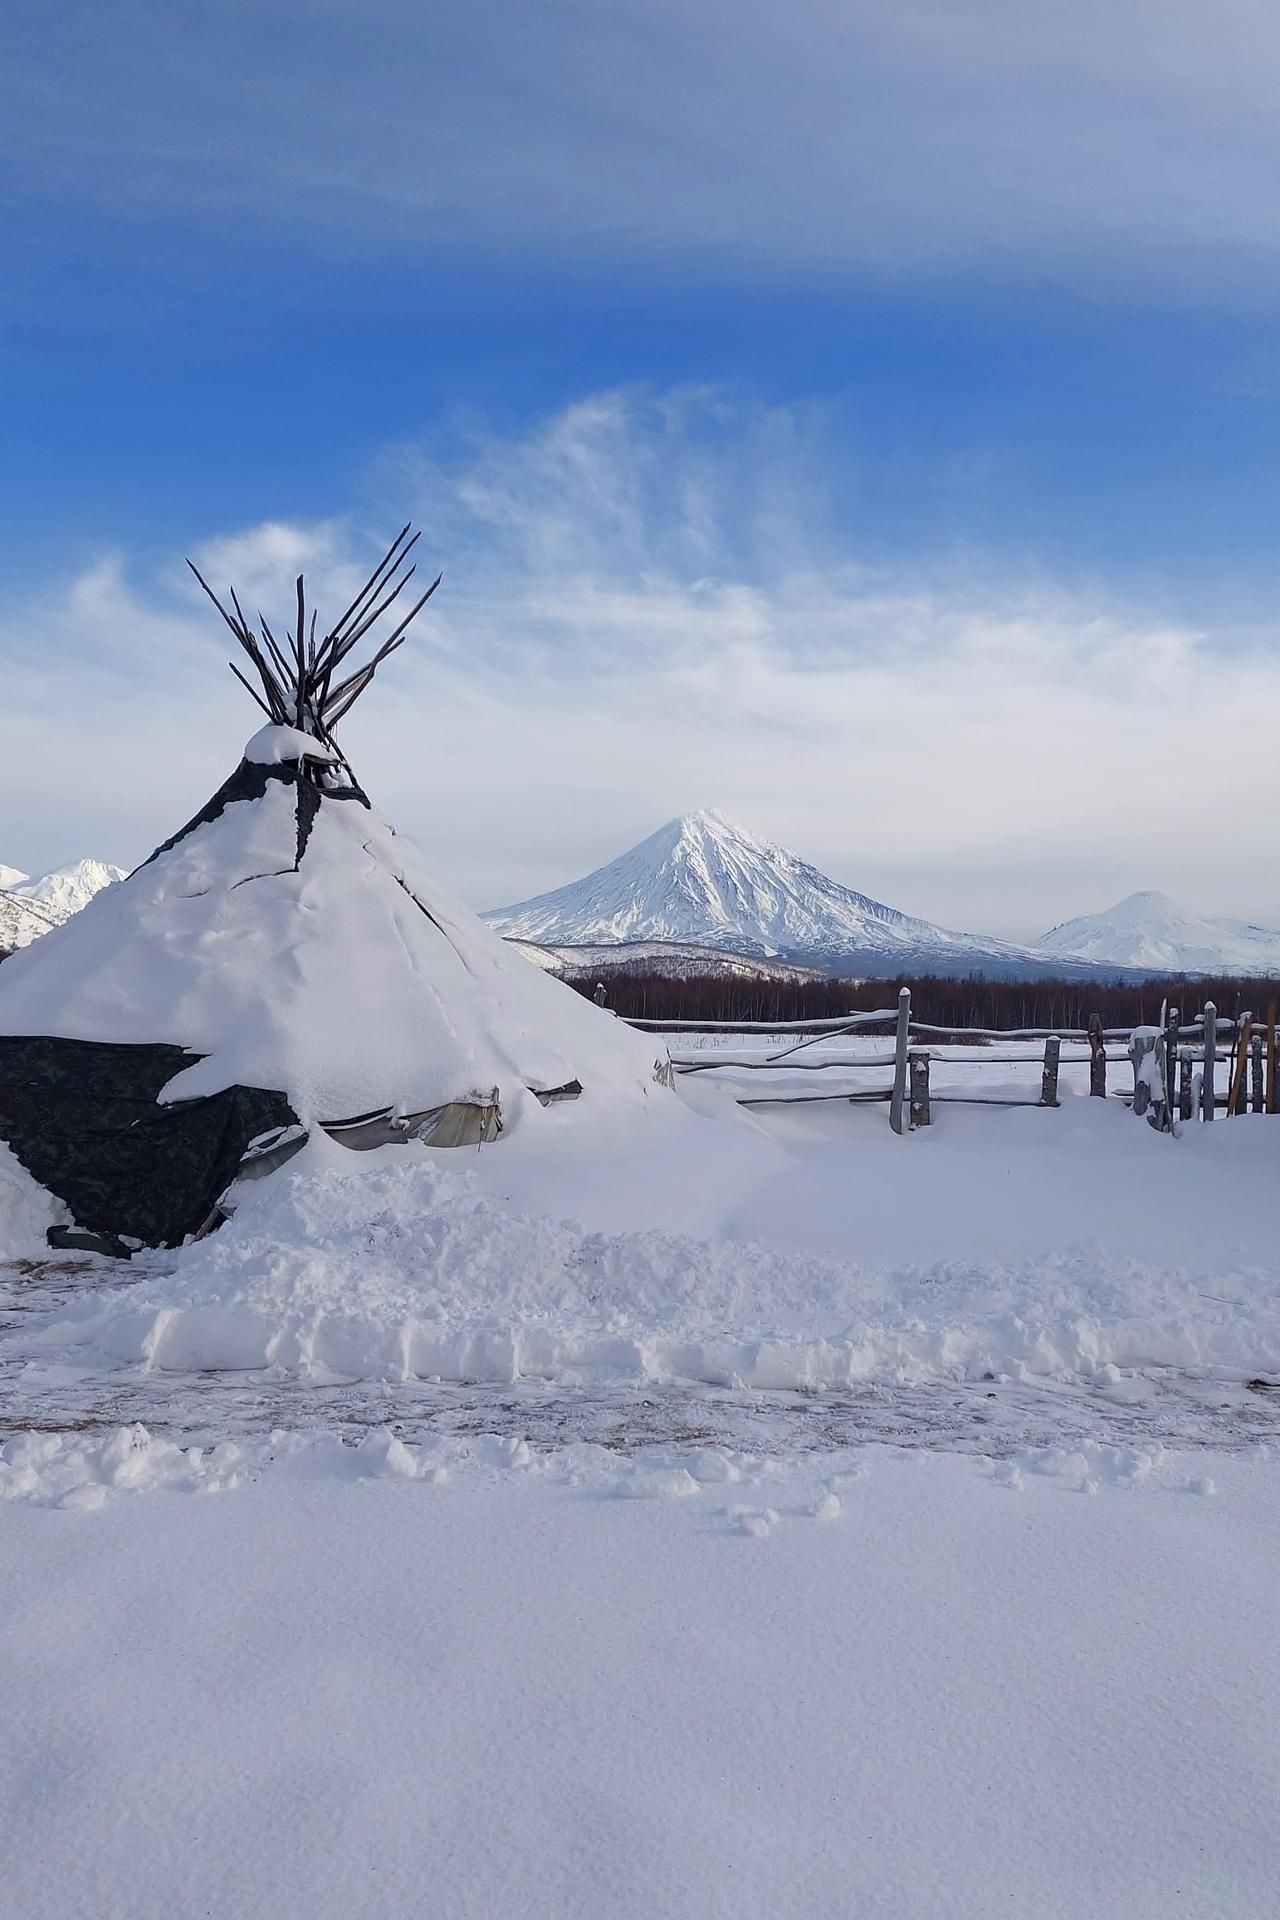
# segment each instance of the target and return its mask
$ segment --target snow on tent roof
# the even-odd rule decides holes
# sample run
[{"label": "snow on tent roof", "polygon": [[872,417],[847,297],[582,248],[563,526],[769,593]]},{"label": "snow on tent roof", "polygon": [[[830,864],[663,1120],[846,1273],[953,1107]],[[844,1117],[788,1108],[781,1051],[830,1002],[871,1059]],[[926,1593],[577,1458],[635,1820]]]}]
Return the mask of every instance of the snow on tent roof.
[{"label": "snow on tent roof", "polygon": [[[317,644],[299,578],[295,629],[280,644],[265,623],[252,635],[233,593],[234,615],[218,606],[257,671],[260,693],[233,667],[268,716],[229,780],[187,825],[129,877],[98,896],[73,919],[0,967],[0,1138],[95,1231],[171,1241],[200,1224],[157,1215],[140,1194],[116,1207],[115,1192],[138,1184],[138,1169],[114,1179],[106,1137],[157,1120],[155,1101],[177,1128],[201,1101],[239,1098],[237,1158],[266,1123],[325,1127],[355,1146],[412,1133],[441,1145],[479,1141],[557,1098],[645,1100],[670,1070],[653,1045],[515,952],[442,886],[419,853],[372,808],[334,737],[334,727],[394,648],[435,584],[362,668],[339,674],[356,643],[411,578],[407,527],[341,621]],[[136,1080],[144,1049],[148,1065],[128,1120],[109,1124],[79,1110],[73,1088],[91,1081],[112,1091],[111,1061]],[[275,1109],[239,1097],[246,1089],[279,1097]],[[60,1135],[52,1161],[39,1136]]]}]

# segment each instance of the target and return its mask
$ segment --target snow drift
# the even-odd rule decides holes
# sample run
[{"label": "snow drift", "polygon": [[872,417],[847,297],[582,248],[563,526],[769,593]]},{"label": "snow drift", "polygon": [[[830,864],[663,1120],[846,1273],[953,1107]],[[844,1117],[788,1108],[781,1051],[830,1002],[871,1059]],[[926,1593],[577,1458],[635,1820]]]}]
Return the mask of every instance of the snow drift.
[{"label": "snow drift", "polygon": [[67,1220],[66,1210],[32,1178],[6,1145],[0,1139],[0,1260],[27,1258],[35,1259],[48,1257],[47,1228]]},{"label": "snow drift", "polygon": [[430,1162],[394,1163],[384,1154],[356,1175],[309,1158],[247,1193],[236,1217],[220,1234],[180,1255],[173,1272],[138,1283],[44,1330],[43,1347],[89,1346],[116,1360],[176,1371],[277,1368],[299,1376],[500,1381],[532,1377],[568,1382],[689,1380],[764,1389],[839,1390],[867,1382],[1035,1376],[1106,1377],[1106,1370],[1151,1367],[1270,1369],[1280,1366],[1280,1275],[1273,1271],[1213,1279],[1078,1249],[1000,1264],[968,1258],[891,1271],[782,1252],[754,1243],[703,1240],[657,1230],[628,1233],[588,1232],[573,1223],[511,1213],[479,1197],[474,1178]]}]

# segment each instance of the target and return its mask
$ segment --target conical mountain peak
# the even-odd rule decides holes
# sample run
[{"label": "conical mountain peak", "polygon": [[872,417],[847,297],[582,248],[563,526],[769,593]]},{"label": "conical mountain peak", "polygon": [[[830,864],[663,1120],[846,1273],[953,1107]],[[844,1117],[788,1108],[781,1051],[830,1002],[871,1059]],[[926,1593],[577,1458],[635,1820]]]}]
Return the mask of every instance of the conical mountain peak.
[{"label": "conical mountain peak", "polygon": [[973,965],[984,955],[1008,958],[1019,951],[996,942],[947,932],[842,885],[783,847],[759,839],[711,807],[680,815],[619,857],[574,883],[484,916],[503,934],[540,943],[586,945],[655,940],[716,945],[730,951],[860,963],[871,959],[904,965],[943,964],[960,956]]},{"label": "conical mountain peak", "polygon": [[1051,953],[1104,965],[1138,968],[1151,972],[1230,973],[1257,974],[1280,970],[1280,930],[1250,924],[1199,917],[1158,890],[1141,890],[1130,894],[1103,912],[1075,917],[1055,927],[1043,936],[1041,946]]},{"label": "conical mountain peak", "polygon": [[684,827],[696,828],[711,827],[748,837],[744,829],[727,817],[720,809],[713,807],[702,807],[688,812],[680,817],[678,824]]}]

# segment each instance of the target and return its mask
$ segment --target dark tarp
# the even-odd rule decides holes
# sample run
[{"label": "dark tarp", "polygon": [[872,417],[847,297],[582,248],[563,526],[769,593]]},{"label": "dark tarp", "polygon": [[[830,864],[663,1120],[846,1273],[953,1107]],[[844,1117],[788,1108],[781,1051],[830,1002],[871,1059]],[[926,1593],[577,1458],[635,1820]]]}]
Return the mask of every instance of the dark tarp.
[{"label": "dark tarp", "polygon": [[29,1173],[66,1204],[78,1225],[107,1236],[124,1236],[152,1246],[175,1246],[206,1224],[217,1200],[233,1180],[247,1144],[272,1129],[298,1124],[283,1093],[236,1086],[210,1096],[164,1106],[156,1105],[160,1089],[201,1056],[172,1045],[129,1045],[50,1038],[0,1036],[0,1135]]}]

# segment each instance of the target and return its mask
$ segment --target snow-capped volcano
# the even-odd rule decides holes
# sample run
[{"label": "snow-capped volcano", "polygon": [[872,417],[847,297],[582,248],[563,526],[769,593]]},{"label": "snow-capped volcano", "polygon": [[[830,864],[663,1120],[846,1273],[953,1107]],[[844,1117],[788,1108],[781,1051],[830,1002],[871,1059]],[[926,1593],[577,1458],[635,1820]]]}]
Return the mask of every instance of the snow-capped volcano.
[{"label": "snow-capped volcano", "polygon": [[1280,972],[1280,930],[1232,920],[1207,920],[1189,913],[1159,891],[1137,891],[1104,912],[1071,919],[1045,933],[1039,945],[1048,952],[1101,964],[1163,972],[1246,974],[1275,974]]},{"label": "snow-capped volcano", "polygon": [[1044,957],[981,935],[954,932],[908,915],[836,882],[791,852],[755,837],[710,809],[676,818],[619,858],[568,886],[482,916],[505,935],[554,945],[653,940],[696,942],[739,952],[773,954],[859,966],[865,970],[1026,971],[1029,964],[1045,971]]},{"label": "snow-capped volcano", "polygon": [[83,859],[34,879],[17,869],[0,864],[0,952],[23,947],[68,919],[106,886],[125,877],[124,870],[99,860]]}]

